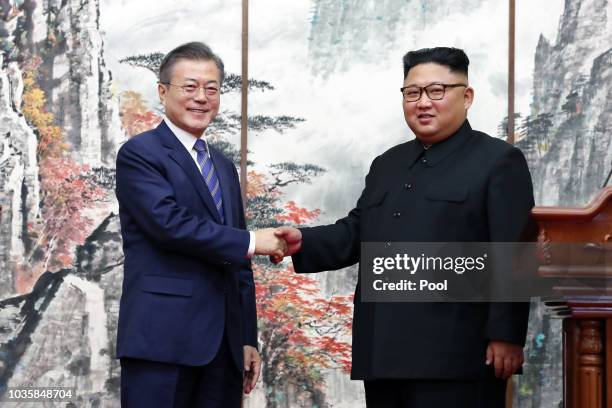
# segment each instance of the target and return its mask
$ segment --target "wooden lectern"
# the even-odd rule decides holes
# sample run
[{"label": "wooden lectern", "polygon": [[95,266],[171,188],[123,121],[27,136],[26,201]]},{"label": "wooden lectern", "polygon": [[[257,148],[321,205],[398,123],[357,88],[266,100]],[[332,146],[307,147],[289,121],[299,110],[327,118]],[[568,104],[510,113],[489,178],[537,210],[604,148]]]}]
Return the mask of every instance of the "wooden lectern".
[{"label": "wooden lectern", "polygon": [[[589,281],[592,290],[579,286],[554,284],[554,299],[543,299],[547,307],[556,315],[563,318],[564,408],[612,408],[612,289],[612,203],[612,186],[604,189],[591,204],[584,208],[538,207],[532,211],[540,229],[538,238],[541,263],[538,274],[544,279],[559,282],[565,278]],[[574,253],[570,256],[557,243],[573,243]]]}]

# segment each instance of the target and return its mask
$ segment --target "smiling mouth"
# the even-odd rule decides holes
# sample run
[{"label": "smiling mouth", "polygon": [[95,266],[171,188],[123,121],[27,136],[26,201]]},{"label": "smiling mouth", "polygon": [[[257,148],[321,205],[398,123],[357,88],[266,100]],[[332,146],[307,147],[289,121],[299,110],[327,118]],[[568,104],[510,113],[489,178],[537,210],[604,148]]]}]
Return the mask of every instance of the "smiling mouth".
[{"label": "smiling mouth", "polygon": [[209,112],[207,110],[192,108],[188,108],[190,109],[186,109],[191,112],[201,113],[205,113]]},{"label": "smiling mouth", "polygon": [[434,115],[426,114],[421,114],[417,115],[417,118],[420,119],[429,119],[434,117]]}]

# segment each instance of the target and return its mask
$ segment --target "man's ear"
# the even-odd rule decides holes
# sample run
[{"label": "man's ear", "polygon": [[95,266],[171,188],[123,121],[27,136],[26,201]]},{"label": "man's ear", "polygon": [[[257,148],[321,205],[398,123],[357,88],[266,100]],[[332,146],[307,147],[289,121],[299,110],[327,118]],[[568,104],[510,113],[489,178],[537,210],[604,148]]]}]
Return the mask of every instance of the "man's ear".
[{"label": "man's ear", "polygon": [[465,90],[464,95],[464,106],[466,111],[470,108],[473,102],[474,98],[474,90],[472,87],[468,86]]},{"label": "man's ear", "polygon": [[161,83],[158,83],[158,93],[160,100],[161,104],[165,106],[165,100],[167,89],[165,85]]}]

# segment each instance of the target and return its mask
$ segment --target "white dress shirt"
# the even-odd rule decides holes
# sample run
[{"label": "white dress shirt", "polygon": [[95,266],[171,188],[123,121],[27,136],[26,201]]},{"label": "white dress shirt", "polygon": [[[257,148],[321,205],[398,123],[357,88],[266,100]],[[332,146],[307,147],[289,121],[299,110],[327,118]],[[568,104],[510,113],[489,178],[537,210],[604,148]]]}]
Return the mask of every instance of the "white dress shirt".
[{"label": "white dress shirt", "polygon": [[[174,124],[164,115],[163,119],[166,124],[188,152],[201,173],[201,167],[197,160],[197,152],[194,148],[195,143],[199,138],[178,127]],[[250,239],[247,255],[250,259],[254,254],[256,238],[254,232],[249,231]],[[205,142],[207,151],[208,151],[208,144],[202,133],[199,137]]]}]

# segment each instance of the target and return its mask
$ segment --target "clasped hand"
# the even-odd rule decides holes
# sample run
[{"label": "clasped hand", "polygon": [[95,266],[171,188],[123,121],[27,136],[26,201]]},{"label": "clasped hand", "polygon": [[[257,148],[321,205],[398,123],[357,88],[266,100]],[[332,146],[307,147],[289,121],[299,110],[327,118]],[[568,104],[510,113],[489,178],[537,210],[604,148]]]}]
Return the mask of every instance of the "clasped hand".
[{"label": "clasped hand", "polygon": [[276,264],[282,261],[285,256],[290,256],[299,251],[302,240],[302,234],[298,229],[293,227],[283,226],[284,227],[262,229],[255,232],[256,237],[255,254],[260,255],[268,255],[271,261]]}]

